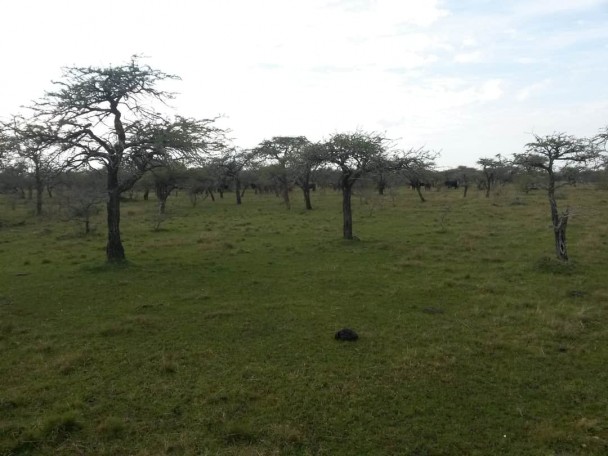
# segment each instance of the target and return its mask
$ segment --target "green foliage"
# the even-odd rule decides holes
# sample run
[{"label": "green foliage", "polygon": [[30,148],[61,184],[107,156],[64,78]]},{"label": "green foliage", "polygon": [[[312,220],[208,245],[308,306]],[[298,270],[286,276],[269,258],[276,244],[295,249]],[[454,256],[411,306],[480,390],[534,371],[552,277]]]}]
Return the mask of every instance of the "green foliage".
[{"label": "green foliage", "polygon": [[[229,197],[192,206],[182,191],[171,205],[176,217],[166,222],[164,231],[152,232],[144,219],[155,202],[136,198],[123,203],[125,237],[131,263],[107,264],[103,262],[104,235],[68,236],[80,227],[11,210],[9,200],[0,199],[4,223],[0,231],[0,455],[232,454],[605,455],[608,451],[606,378],[608,289],[605,282],[608,230],[598,205],[607,199],[603,192],[580,185],[565,195],[578,216],[570,221],[569,242],[577,263],[565,265],[546,258],[553,241],[545,195],[540,192],[523,193],[508,185],[500,196],[489,199],[473,189],[465,200],[459,192],[431,191],[422,205],[410,189],[399,189],[394,204],[378,204],[373,213],[355,207],[358,242],[341,241],[340,195],[326,188],[313,193],[314,211],[294,210],[287,215],[275,195],[246,195],[240,207]],[[334,333],[343,326],[355,329],[361,338],[355,343],[336,343]]]}]

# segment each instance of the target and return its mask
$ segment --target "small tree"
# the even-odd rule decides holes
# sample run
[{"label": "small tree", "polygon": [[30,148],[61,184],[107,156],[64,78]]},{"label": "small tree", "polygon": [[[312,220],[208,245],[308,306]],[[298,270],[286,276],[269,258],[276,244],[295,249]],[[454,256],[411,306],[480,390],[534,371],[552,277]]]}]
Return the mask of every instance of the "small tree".
[{"label": "small tree", "polygon": [[67,173],[63,174],[63,184],[60,188],[59,194],[59,198],[64,208],[67,220],[72,220],[82,223],[85,236],[91,232],[91,221],[100,211],[100,206],[105,200],[104,186],[103,177],[98,169],[85,172]]},{"label": "small tree", "polygon": [[432,171],[435,165],[435,161],[438,155],[438,153],[421,149],[412,149],[393,158],[393,168],[399,169],[401,173],[405,175],[411,187],[416,191],[422,203],[426,201],[421,192],[421,188],[431,188],[430,180]]},{"label": "small tree", "polygon": [[231,181],[234,183],[234,187],[237,205],[242,205],[242,187],[241,174],[245,168],[253,159],[253,154],[247,151],[243,151],[232,148],[227,148],[222,151],[220,156],[210,160],[211,167],[217,169],[217,174],[221,179],[223,181]]},{"label": "small tree", "polygon": [[504,163],[501,156],[497,154],[496,159],[488,158],[480,158],[476,163],[481,166],[484,178],[485,190],[485,196],[487,199],[490,195],[491,190],[495,185],[497,181],[498,176],[497,175],[499,171],[504,165]]},{"label": "small tree", "polygon": [[181,163],[176,162],[172,163],[168,163],[161,167],[157,167],[151,170],[151,177],[153,182],[154,188],[158,203],[158,213],[160,217],[164,216],[166,212],[166,202],[171,193],[179,187],[180,183],[184,181],[186,169]]},{"label": "small tree", "polygon": [[35,190],[36,213],[37,217],[42,215],[43,195],[45,184],[50,175],[51,165],[53,158],[49,151],[53,147],[52,134],[47,125],[28,123],[22,116],[15,116],[9,121],[0,123],[0,128],[2,131],[0,138],[4,145],[0,147],[11,151],[13,155],[22,161],[27,167],[33,181],[33,186]]},{"label": "small tree", "polygon": [[556,133],[544,137],[534,134],[535,141],[525,145],[526,149],[524,153],[514,155],[514,162],[528,169],[539,170],[546,174],[547,182],[545,187],[549,201],[555,244],[555,252],[558,259],[562,261],[568,261],[568,255],[566,237],[566,230],[569,217],[569,208],[560,214],[556,200],[555,191],[558,186],[556,175],[559,166],[566,166],[578,163],[584,163],[598,156],[597,150],[593,147],[589,141],[561,133]]},{"label": "small tree", "polygon": [[343,239],[353,240],[352,206],[351,201],[353,187],[363,175],[378,168],[385,162],[387,139],[380,135],[358,131],[354,133],[348,133],[334,134],[324,145],[321,151],[321,160],[337,166],[340,172],[339,185],[342,192],[343,230]]},{"label": "small tree", "polygon": [[311,190],[315,188],[312,182],[313,174],[320,164],[319,157],[323,149],[323,145],[317,143],[315,144],[309,143],[300,149],[292,158],[290,164],[290,170],[293,176],[295,184],[302,190],[304,198],[306,210],[312,210],[311,197]]},{"label": "small tree", "polygon": [[309,143],[305,137],[300,136],[298,137],[274,137],[270,140],[265,140],[253,151],[255,155],[263,159],[271,160],[269,161],[276,165],[274,176],[278,182],[285,205],[287,209],[291,208],[289,196],[289,188],[291,181],[289,174],[288,165],[295,155],[299,154],[302,148]]}]

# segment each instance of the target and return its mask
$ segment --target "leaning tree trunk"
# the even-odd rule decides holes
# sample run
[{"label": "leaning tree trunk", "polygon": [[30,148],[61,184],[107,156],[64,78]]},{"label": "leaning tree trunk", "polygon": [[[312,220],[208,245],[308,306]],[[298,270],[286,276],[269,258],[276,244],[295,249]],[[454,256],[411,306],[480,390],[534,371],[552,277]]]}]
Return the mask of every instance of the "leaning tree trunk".
[{"label": "leaning tree trunk", "polygon": [[421,185],[419,184],[418,183],[415,187],[416,190],[419,197],[422,203],[426,201],[421,192]]},{"label": "leaning tree trunk", "polygon": [[343,235],[344,239],[351,240],[353,239],[352,222],[352,209],[351,205],[352,189],[352,185],[347,184],[345,183],[342,188],[343,198]]},{"label": "leaning tree trunk", "polygon": [[121,241],[120,230],[120,194],[118,182],[118,168],[108,168],[107,191],[108,191],[107,210],[108,241],[106,248],[106,256],[108,262],[120,262],[125,260],[125,255],[123,246]]},{"label": "leaning tree trunk", "polygon": [[210,198],[211,198],[212,202],[215,202],[215,197],[212,189],[210,188],[209,187],[206,191]]}]

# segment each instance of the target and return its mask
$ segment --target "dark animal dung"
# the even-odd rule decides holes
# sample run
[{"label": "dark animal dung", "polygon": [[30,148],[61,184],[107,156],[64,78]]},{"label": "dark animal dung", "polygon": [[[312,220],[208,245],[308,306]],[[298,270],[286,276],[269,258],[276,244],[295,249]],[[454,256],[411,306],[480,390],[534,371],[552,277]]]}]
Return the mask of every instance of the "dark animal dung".
[{"label": "dark animal dung", "polygon": [[335,333],[335,340],[352,341],[356,341],[359,337],[357,333],[353,330],[348,328],[344,328]]}]

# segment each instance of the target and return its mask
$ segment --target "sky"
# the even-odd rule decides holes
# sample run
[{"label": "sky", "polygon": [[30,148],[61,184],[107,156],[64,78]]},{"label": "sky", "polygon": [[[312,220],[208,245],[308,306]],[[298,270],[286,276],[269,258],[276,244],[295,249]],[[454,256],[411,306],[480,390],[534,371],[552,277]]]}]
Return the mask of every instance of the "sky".
[{"label": "sky", "polygon": [[544,135],[561,132],[583,137],[592,136],[608,125],[608,0],[103,0],[23,0],[2,2],[0,21],[0,48],[4,69],[0,74],[0,118],[8,117],[53,88],[52,81],[61,79],[61,67],[122,65],[134,54],[145,56],[143,63],[182,78],[168,87],[179,94],[171,103],[177,114],[199,118],[221,116],[220,125],[230,129],[235,146],[248,149],[273,136],[305,136],[312,141],[327,140],[331,134],[362,130],[386,135],[398,149],[423,148],[440,152],[439,168],[474,164],[480,158],[519,153],[534,134]]}]

